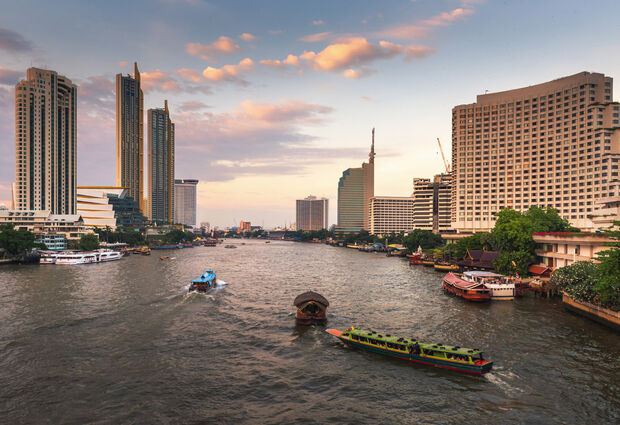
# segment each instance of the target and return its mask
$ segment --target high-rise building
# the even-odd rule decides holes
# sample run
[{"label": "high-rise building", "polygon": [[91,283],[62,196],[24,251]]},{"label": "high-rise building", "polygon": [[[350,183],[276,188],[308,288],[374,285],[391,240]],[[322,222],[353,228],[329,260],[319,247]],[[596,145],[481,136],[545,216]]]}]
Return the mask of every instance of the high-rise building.
[{"label": "high-rise building", "polygon": [[175,222],[190,226],[196,226],[197,195],[196,188],[199,181],[194,179],[181,179],[179,180],[175,180],[175,199],[174,197],[175,210],[174,214]]},{"label": "high-rise building", "polygon": [[328,199],[324,198],[319,199],[314,196],[309,196],[300,200],[296,200],[296,221],[298,229],[306,231],[326,229],[328,228]]},{"label": "high-rise building", "polygon": [[53,214],[76,214],[77,132],[76,120],[77,106],[77,87],[67,78],[53,71],[29,67],[25,80],[18,83],[15,88],[15,183],[13,189],[14,208],[18,210],[45,210]]},{"label": "high-rise building", "polygon": [[388,234],[393,232],[397,233],[409,231],[414,228],[414,198],[410,197],[399,197],[375,196],[370,199],[370,233],[378,235]]},{"label": "high-rise building", "polygon": [[148,168],[149,178],[148,182],[149,209],[149,220],[170,223],[175,223],[174,211],[175,209],[174,198],[175,181],[174,176],[175,135],[174,126],[170,118],[167,101],[164,101],[164,109],[149,109],[147,114],[148,140]]},{"label": "high-rise building", "polygon": [[247,221],[241,221],[240,224],[239,228],[237,229],[237,233],[250,232],[251,230],[251,222]]},{"label": "high-rise building", "polygon": [[116,79],[116,186],[129,188],[129,194],[138,204],[141,211],[145,211],[144,199],[143,160],[143,93],[140,87],[140,74],[136,63],[134,63],[134,77],[117,74]]},{"label": "high-rise building", "polygon": [[129,192],[127,188],[100,186],[77,186],[77,212],[82,218],[86,227],[108,228],[114,230],[118,227],[141,227],[145,225],[146,218],[140,211],[136,202],[129,196]]},{"label": "high-rise building", "polygon": [[437,234],[451,231],[451,201],[452,187],[451,183],[452,179],[450,174],[445,173],[434,176],[433,180],[425,178],[413,178],[413,198],[415,202],[413,220],[414,228],[418,229],[429,230]]},{"label": "high-rise building", "polygon": [[344,171],[338,185],[338,212],[336,232],[341,233],[359,232],[361,230],[370,230],[370,200],[374,195],[374,160],[375,156],[374,147],[374,127],[372,133],[372,140],[368,163],[363,163],[360,168],[350,168]]},{"label": "high-rise building", "polygon": [[618,163],[620,159],[620,106],[612,100],[612,78],[599,73],[582,72],[577,74],[533,86],[477,96],[476,104],[454,106],[452,113],[453,132],[452,137],[453,188],[452,195],[452,226],[460,232],[484,231],[493,228],[496,217],[492,215],[505,207],[523,211],[534,205],[553,207],[574,226],[585,230],[595,228],[591,218],[597,199],[618,196]]}]

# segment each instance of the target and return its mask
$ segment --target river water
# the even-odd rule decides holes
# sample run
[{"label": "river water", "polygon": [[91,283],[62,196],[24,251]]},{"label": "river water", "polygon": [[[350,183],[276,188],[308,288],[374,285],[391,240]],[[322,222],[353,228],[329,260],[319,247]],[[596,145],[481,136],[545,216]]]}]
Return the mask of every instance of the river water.
[{"label": "river water", "polygon": [[[236,249],[198,247],[191,249],[153,252],[151,257],[131,256],[112,263],[74,266],[5,266],[0,269],[0,422],[7,424],[138,424],[197,423],[240,424],[472,423],[487,424],[619,423],[620,419],[620,337],[602,326],[566,312],[558,301],[529,296],[515,301],[474,304],[445,295],[441,288],[442,274],[422,267],[411,267],[401,259],[314,244],[248,241]],[[295,327],[292,300],[307,289],[317,290],[330,301],[328,327],[341,329],[354,325],[435,342],[481,348],[495,364],[492,372],[481,377],[414,364],[346,347],[319,327]],[[188,281],[212,266],[224,284],[207,294],[187,293]],[[159,254],[175,257],[168,261],[159,261]]]}]

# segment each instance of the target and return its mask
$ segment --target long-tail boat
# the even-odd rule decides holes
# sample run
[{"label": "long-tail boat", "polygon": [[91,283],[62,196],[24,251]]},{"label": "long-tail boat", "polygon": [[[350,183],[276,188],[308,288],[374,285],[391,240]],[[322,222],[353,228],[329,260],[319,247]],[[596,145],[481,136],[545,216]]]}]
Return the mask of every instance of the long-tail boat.
[{"label": "long-tail boat", "polygon": [[420,258],[420,264],[427,267],[433,267],[435,263],[434,259],[430,256],[424,256]]},{"label": "long-tail boat", "polygon": [[404,338],[369,330],[365,330],[352,327],[344,331],[329,329],[325,331],[351,346],[413,362],[480,375],[489,372],[492,368],[493,362],[484,359],[482,350],[441,344],[425,343],[419,341],[415,338]]},{"label": "long-tail boat", "polygon": [[471,301],[481,302],[482,301],[487,301],[491,299],[491,291],[485,286],[483,282],[467,280],[457,274],[450,272],[443,279],[442,286],[447,292]]},{"label": "long-tail boat", "polygon": [[327,319],[326,311],[329,304],[328,300],[318,293],[312,291],[308,291],[297,296],[293,303],[296,307],[296,322],[301,325],[324,324]]},{"label": "long-tail boat", "polygon": [[209,269],[205,271],[202,275],[194,279],[190,283],[189,292],[194,291],[205,292],[212,288],[216,286],[216,282],[217,280],[216,275],[214,271]]},{"label": "long-tail boat", "polygon": [[458,265],[443,261],[438,261],[434,263],[434,269],[440,271],[456,271],[460,270]]}]

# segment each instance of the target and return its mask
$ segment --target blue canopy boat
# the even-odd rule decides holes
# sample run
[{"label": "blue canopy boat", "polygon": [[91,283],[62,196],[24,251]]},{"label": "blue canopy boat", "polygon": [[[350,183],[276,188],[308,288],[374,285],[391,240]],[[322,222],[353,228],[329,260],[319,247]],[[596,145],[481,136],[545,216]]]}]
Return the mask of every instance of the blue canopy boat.
[{"label": "blue canopy boat", "polygon": [[216,279],[217,281],[216,275],[214,271],[209,269],[207,270],[200,276],[191,280],[189,291],[196,291],[205,292],[212,288],[216,286]]}]

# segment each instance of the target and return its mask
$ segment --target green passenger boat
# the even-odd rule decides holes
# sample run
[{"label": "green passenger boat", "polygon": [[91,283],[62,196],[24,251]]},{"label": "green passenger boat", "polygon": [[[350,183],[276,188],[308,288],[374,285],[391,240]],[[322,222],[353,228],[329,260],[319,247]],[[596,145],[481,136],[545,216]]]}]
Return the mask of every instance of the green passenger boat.
[{"label": "green passenger boat", "polygon": [[440,344],[424,343],[412,338],[404,338],[369,330],[359,329],[352,327],[343,332],[331,328],[325,331],[335,336],[342,341],[354,347],[414,362],[480,375],[489,372],[492,368],[493,362],[484,359],[482,350]]}]

